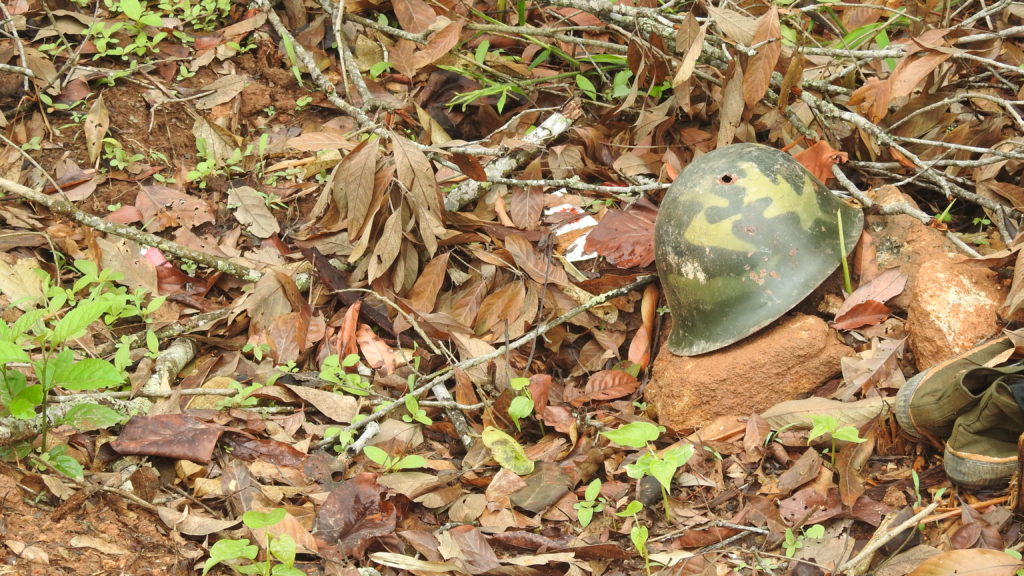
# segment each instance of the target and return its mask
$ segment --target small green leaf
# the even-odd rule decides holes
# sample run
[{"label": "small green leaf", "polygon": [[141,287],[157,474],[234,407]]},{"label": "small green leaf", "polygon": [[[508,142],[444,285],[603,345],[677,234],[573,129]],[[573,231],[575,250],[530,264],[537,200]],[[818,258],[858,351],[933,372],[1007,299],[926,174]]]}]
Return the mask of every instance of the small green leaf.
[{"label": "small green leaf", "polygon": [[521,476],[531,474],[534,470],[534,462],[528,458],[522,446],[511,436],[506,433],[491,426],[487,426],[482,433],[482,439],[485,445],[490,451],[493,458],[500,466]]},{"label": "small green leaf", "polygon": [[397,461],[393,467],[396,470],[426,467],[427,463],[423,457],[418,455],[407,455]]},{"label": "small green leaf", "polygon": [[588,486],[585,492],[584,498],[588,501],[595,501],[599,495],[602,486],[602,482],[599,478],[595,478]]},{"label": "small green leaf", "polygon": [[821,540],[825,535],[825,527],[820,524],[816,524],[811,526],[804,530],[804,535],[809,538]]},{"label": "small green leaf", "polygon": [[87,327],[101,317],[107,310],[107,303],[91,301],[84,301],[66,314],[55,325],[50,340],[53,345],[59,346],[72,339],[78,338],[84,335]]},{"label": "small green leaf", "polygon": [[10,362],[22,362],[24,363],[29,361],[29,355],[19,346],[12,342],[0,341],[0,366]]},{"label": "small green leaf", "polygon": [[248,540],[243,539],[239,540],[225,539],[217,542],[210,548],[209,552],[210,556],[204,565],[202,574],[206,575],[212,568],[218,564],[232,560],[239,559],[247,559],[251,560],[255,559],[259,551],[259,547],[251,544]]},{"label": "small green leaf", "polygon": [[625,509],[616,513],[617,516],[621,517],[625,517],[632,516],[640,512],[643,508],[643,504],[638,501],[634,500],[629,503]]},{"label": "small green leaf", "polygon": [[244,524],[251,529],[255,529],[262,528],[274,525],[282,521],[286,514],[285,510],[280,508],[268,511],[251,510],[244,513],[242,519]]},{"label": "small green leaf", "polygon": [[832,437],[836,440],[857,443],[862,443],[866,441],[866,439],[859,436],[859,432],[855,427],[849,426],[845,426],[836,430],[832,433]]},{"label": "small green leaf", "polygon": [[125,416],[106,406],[92,403],[84,403],[72,407],[63,418],[63,422],[82,432],[107,428],[118,424],[126,420]]},{"label": "small green leaf", "polygon": [[139,0],[121,0],[120,5],[120,9],[126,16],[132,20],[137,21],[142,17],[143,7]]},{"label": "small green leaf", "polygon": [[78,361],[66,366],[59,366],[54,372],[52,385],[59,386],[72,390],[93,390],[112,387],[116,386],[124,382],[126,376],[107,360],[89,358]]},{"label": "small green leaf", "polygon": [[577,503],[576,506],[580,506],[577,510],[577,514],[581,527],[586,528],[591,523],[594,513],[593,508],[582,503]]},{"label": "small green leaf", "polygon": [[270,539],[268,550],[271,554],[280,561],[287,565],[293,565],[295,561],[296,551],[296,544],[293,538],[287,534],[280,534]]},{"label": "small green leaf", "polygon": [[666,428],[647,422],[637,421],[625,425],[615,430],[604,431],[600,433],[613,442],[622,446],[636,448],[642,448],[649,442],[655,441]]},{"label": "small green leaf", "polygon": [[381,466],[386,467],[387,463],[390,459],[389,455],[382,449],[375,446],[365,446],[363,449],[363,453],[372,461]]},{"label": "small green leaf", "polygon": [[578,73],[575,77],[576,84],[584,93],[589,99],[594,100],[596,99],[597,95],[596,89],[593,83],[588,78]]}]

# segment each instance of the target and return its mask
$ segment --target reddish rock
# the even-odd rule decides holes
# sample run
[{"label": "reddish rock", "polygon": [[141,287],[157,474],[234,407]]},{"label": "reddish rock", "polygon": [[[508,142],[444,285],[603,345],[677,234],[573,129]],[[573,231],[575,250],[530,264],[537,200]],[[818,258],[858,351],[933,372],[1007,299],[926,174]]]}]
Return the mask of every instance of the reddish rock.
[{"label": "reddish rock", "polygon": [[1007,295],[992,270],[967,265],[963,256],[946,255],[921,264],[908,284],[912,299],[907,311],[908,346],[914,351],[917,368],[921,370],[966,351],[999,333],[1002,323],[997,314]]},{"label": "reddish rock", "polygon": [[853,350],[840,342],[836,335],[820,317],[807,315],[795,315],[785,317],[756,335],[718,351],[695,357],[674,356],[663,344],[652,368],[652,378],[645,393],[646,399],[656,407],[660,423],[678,430],[701,426],[722,415],[745,415],[766,409],[780,402],[805,396],[840,371],[840,357],[853,355]]},{"label": "reddish rock", "polygon": [[[998,333],[1002,326],[997,313],[1006,298],[1006,290],[991,270],[969,264],[967,257],[961,254],[942,232],[906,215],[869,215],[865,224],[866,239],[861,254],[862,284],[885,269],[899,267],[908,277],[907,287],[901,295],[888,303],[892,308],[906,310],[909,349],[913,352],[917,368],[921,370],[961,353]],[[882,203],[902,202],[912,205],[912,199],[890,190],[877,200]]]}]

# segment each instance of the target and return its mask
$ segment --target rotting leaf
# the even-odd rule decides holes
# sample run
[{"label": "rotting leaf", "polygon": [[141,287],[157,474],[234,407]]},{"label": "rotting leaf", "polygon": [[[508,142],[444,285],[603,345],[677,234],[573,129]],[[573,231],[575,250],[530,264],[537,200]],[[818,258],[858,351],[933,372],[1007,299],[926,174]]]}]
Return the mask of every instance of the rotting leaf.
[{"label": "rotting leaf", "polygon": [[235,207],[233,213],[235,217],[239,222],[247,227],[250,233],[259,238],[267,238],[280,232],[280,225],[267,206],[263,196],[249,185],[235,188],[231,188],[228,193],[228,204]]},{"label": "rotting leaf", "polygon": [[211,459],[217,441],[224,431],[223,427],[198,420],[190,416],[182,414],[167,414],[151,416],[134,416],[125,426],[118,438],[108,444],[121,455],[145,455],[188,460],[199,463],[208,463]]},{"label": "rotting leaf", "polygon": [[609,210],[594,229],[588,235],[583,249],[587,252],[596,252],[607,259],[612,264],[620,268],[647,267],[654,261],[654,223],[659,209],[645,198],[641,199],[625,210]]},{"label": "rotting leaf", "polygon": [[317,530],[314,535],[320,548],[335,546],[345,555],[361,557],[375,538],[393,536],[396,524],[396,512],[392,503],[381,498],[385,488],[376,483],[375,474],[361,473],[346,481],[332,491],[319,509],[317,515]]},{"label": "rotting leaf", "polygon": [[517,234],[508,234],[505,239],[505,247],[512,256],[518,266],[524,270],[533,281],[539,284],[553,284],[563,286],[569,285],[568,276],[562,266],[549,258],[545,258],[528,240]]},{"label": "rotting leaf", "polygon": [[146,224],[146,229],[151,232],[158,232],[170,227],[180,226],[191,229],[204,223],[214,222],[214,211],[206,201],[166,186],[158,185],[151,186],[142,186],[136,198],[135,205],[142,214]]},{"label": "rotting leaf", "polygon": [[866,300],[855,305],[847,311],[841,316],[837,317],[835,321],[832,325],[836,330],[850,330],[866,326],[872,326],[880,323],[886,320],[891,312],[889,308],[882,303],[874,300]]}]

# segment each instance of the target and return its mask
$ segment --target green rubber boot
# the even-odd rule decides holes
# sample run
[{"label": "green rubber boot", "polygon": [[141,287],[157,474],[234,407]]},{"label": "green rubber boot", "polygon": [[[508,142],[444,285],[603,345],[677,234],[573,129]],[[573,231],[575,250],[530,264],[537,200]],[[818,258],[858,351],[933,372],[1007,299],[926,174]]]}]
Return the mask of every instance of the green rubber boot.
[{"label": "green rubber boot", "polygon": [[1016,470],[1018,437],[1024,430],[1024,412],[1017,400],[1024,401],[1024,375],[1007,375],[999,378],[981,394],[980,400],[968,411],[956,419],[952,434],[947,443],[944,458],[946,473],[954,483],[967,488],[980,489],[1004,486]]},{"label": "green rubber boot", "polygon": [[961,355],[929,368],[910,379],[902,386],[897,395],[895,411],[898,423],[909,435],[920,439],[929,438],[940,440],[948,438],[953,429],[954,421],[977,404],[983,394],[996,379],[1005,374],[1024,371],[1024,366],[1003,366],[996,368],[984,368],[983,366],[1001,354],[1012,349],[1013,345],[1007,337],[1001,337],[976,347]]}]

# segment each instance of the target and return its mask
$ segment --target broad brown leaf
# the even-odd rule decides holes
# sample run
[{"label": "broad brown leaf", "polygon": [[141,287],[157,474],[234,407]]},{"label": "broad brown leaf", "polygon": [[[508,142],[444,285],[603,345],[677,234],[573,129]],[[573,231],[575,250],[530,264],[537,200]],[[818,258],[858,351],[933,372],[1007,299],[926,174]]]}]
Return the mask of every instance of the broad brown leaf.
[{"label": "broad brown leaf", "polygon": [[516,264],[535,282],[539,284],[554,284],[562,286],[569,285],[569,280],[564,268],[554,260],[544,257],[528,240],[517,234],[508,234],[505,239],[505,247],[512,256]]},{"label": "broad brown leaf", "polygon": [[404,30],[411,33],[418,34],[428,29],[435,21],[437,16],[433,8],[428,3],[423,0],[393,0],[392,7],[395,15],[399,23]]},{"label": "broad brown leaf", "polygon": [[610,263],[620,268],[647,267],[654,261],[654,224],[658,209],[646,199],[642,199],[626,210],[609,210],[596,227],[589,233],[584,248],[585,252],[596,252],[607,259]]},{"label": "broad brown leaf", "polygon": [[419,312],[428,313],[434,310],[437,297],[440,293],[447,275],[447,269],[449,258],[449,251],[437,256],[427,263],[407,295],[410,304]]},{"label": "broad brown leaf", "polygon": [[815,144],[795,155],[794,158],[817,178],[821,182],[826,183],[833,178],[832,165],[845,163],[848,159],[848,154],[835,150],[824,140],[819,140]]},{"label": "broad brown leaf", "polygon": [[459,42],[465,21],[461,19],[449,23],[446,27],[431,35],[426,46],[414,54],[413,59],[414,68],[418,70],[441,59]]},{"label": "broad brown leaf", "polygon": [[1013,576],[1024,564],[1023,562],[1012,557],[1002,551],[982,549],[972,549],[968,550],[954,550],[942,553],[925,561],[908,575],[912,576]]},{"label": "broad brown leaf", "polygon": [[870,326],[881,323],[887,319],[891,311],[885,304],[874,300],[867,300],[854,306],[844,314],[836,318],[833,327],[838,330],[849,330],[866,326]]},{"label": "broad brown leaf", "polygon": [[758,19],[753,39],[751,44],[767,43],[759,47],[756,54],[750,58],[743,80],[743,96],[747,108],[753,108],[764,96],[770,84],[771,76],[775,69],[781,54],[781,33],[778,8],[773,4],[770,9]]},{"label": "broad brown leaf", "polygon": [[639,387],[639,381],[629,373],[619,370],[603,370],[590,376],[582,396],[573,399],[572,404],[576,406],[581,406],[587,402],[620,398],[632,394]]},{"label": "broad brown leaf", "polygon": [[720,114],[719,128],[717,140],[717,148],[721,148],[733,142],[737,130],[742,120],[742,115],[744,108],[743,85],[744,72],[738,61],[734,60],[730,65],[730,71],[723,92]]},{"label": "broad brown leaf", "polygon": [[347,229],[350,242],[355,242],[372,217],[370,208],[373,203],[375,174],[378,151],[377,140],[371,139],[361,143],[341,161],[334,176],[332,184],[332,194],[336,206],[342,214],[347,215]]}]

